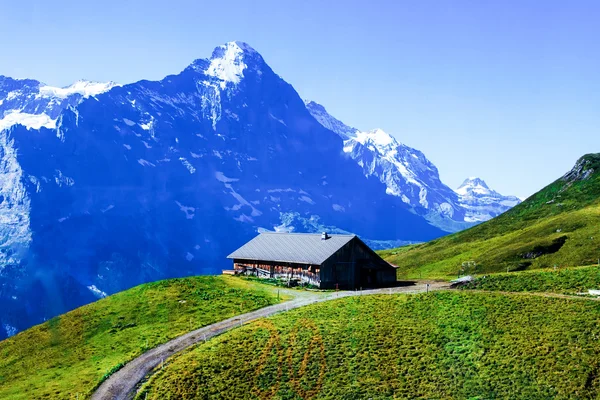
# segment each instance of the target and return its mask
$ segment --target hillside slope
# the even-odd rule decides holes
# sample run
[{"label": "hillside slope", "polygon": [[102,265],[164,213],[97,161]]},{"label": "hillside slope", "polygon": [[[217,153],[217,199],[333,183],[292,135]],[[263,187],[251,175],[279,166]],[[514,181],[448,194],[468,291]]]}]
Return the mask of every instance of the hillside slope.
[{"label": "hillside slope", "polygon": [[162,281],[142,285],[95,302],[27,330],[0,342],[0,399],[24,399],[41,398],[64,399],[86,398],[107,374],[145,351],[194,329],[272,304],[277,303],[277,296],[271,287],[230,277],[205,276]]},{"label": "hillside slope", "polygon": [[[386,260],[399,266],[399,276],[404,278],[427,277],[442,278],[455,277],[462,272],[495,272],[531,269],[558,266],[590,265],[598,262],[600,243],[600,154],[588,154],[579,159],[573,168],[562,177],[504,214],[470,229],[423,244],[380,252]],[[461,271],[462,262],[475,261],[477,265],[475,271]]]},{"label": "hillside slope", "polygon": [[136,399],[305,399],[408,399],[421,398],[444,399],[543,399],[596,398],[600,393],[600,381],[597,374],[600,343],[595,338],[600,332],[596,321],[600,314],[600,303],[592,300],[550,298],[541,296],[462,292],[435,292],[421,295],[361,296],[312,305],[250,324],[222,335],[175,357],[152,377]]}]

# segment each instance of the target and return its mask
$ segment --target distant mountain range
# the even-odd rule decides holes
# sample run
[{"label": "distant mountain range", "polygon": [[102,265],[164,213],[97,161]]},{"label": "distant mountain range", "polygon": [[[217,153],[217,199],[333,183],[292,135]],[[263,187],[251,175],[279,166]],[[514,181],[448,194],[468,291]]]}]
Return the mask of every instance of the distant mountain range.
[{"label": "distant mountain range", "polygon": [[323,106],[313,101],[305,101],[307,108],[322,125],[338,134],[344,141],[344,152],[350,155],[362,169],[366,176],[375,176],[386,185],[386,193],[399,197],[413,211],[444,231],[453,232],[472,226],[477,223],[491,219],[519,203],[521,200],[513,196],[504,196],[488,188],[484,181],[478,178],[469,178],[455,191],[441,182],[437,167],[428,160],[422,152],[400,143],[392,136],[380,129],[364,132],[348,126],[329,114]]},{"label": "distant mountain range", "polygon": [[456,191],[459,196],[460,205],[466,210],[465,215],[465,221],[470,222],[480,222],[489,220],[497,216],[520,203],[522,200],[515,196],[504,196],[495,191],[490,189],[484,181],[475,177],[471,177],[464,181],[463,183]]},{"label": "distant mountain range", "polygon": [[485,204],[484,212],[474,194],[471,203],[441,183],[436,168],[418,151],[403,145],[381,131],[359,132],[334,119],[315,103],[304,103],[293,87],[272,71],[259,53],[243,42],[231,42],[216,48],[209,59],[197,59],[181,72],[158,81],[141,81],[126,85],[80,81],[66,88],[54,88],[34,80],[18,80],[0,76],[0,295],[0,338],[90,301],[143,282],[177,276],[218,272],[228,266],[224,256],[260,231],[354,232],[376,249],[428,240],[465,227],[510,207],[504,200]]}]

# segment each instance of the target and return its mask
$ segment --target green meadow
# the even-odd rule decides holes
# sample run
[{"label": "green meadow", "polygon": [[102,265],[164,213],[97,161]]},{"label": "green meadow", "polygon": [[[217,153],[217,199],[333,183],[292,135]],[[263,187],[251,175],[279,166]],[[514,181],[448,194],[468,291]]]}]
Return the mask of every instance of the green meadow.
[{"label": "green meadow", "polygon": [[156,346],[190,331],[227,318],[273,304],[277,302],[277,293],[270,287],[226,276],[204,276],[161,281],[142,285],[114,295],[77,309],[20,333],[15,336],[0,342],[0,399],[86,399],[102,381],[128,361]]},{"label": "green meadow", "polygon": [[414,295],[370,296],[347,298],[313,305],[274,316],[226,333],[173,358],[146,383],[137,399],[378,399],[401,398],[473,399],[511,398],[516,399],[540,399],[597,398],[600,394],[599,362],[600,356],[600,302],[583,299],[566,299],[535,296],[454,291]]},{"label": "green meadow", "polygon": [[495,274],[478,276],[471,282],[460,288],[463,289],[472,289],[496,291],[517,292],[559,293],[572,295],[580,293],[586,293],[590,289],[600,289],[600,266],[588,266],[590,267],[562,268],[545,270]]}]

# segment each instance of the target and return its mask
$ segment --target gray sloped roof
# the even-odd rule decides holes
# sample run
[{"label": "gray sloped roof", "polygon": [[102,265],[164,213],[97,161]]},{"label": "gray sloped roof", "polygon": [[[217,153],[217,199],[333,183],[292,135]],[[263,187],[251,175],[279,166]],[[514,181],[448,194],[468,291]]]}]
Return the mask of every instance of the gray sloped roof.
[{"label": "gray sloped roof", "polygon": [[232,253],[227,258],[234,259],[257,260],[319,265],[325,261],[342,247],[356,237],[355,235],[328,235],[328,240],[321,240],[321,234],[279,233],[268,232],[260,234]]}]

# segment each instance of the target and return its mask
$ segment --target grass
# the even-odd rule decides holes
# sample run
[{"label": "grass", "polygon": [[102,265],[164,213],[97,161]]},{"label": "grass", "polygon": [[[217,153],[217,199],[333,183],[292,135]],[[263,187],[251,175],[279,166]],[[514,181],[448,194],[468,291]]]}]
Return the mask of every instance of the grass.
[{"label": "grass", "polygon": [[85,306],[20,333],[0,343],[0,399],[82,399],[88,397],[101,382],[129,361],[147,350],[194,329],[246,312],[276,303],[277,291],[270,287],[225,276],[203,276],[161,281],[142,285],[114,295]]},{"label": "grass", "polygon": [[585,179],[571,177],[559,179],[514,208],[495,218],[470,229],[423,244],[378,252],[387,261],[399,266],[398,275],[400,279],[433,278],[447,279],[457,277],[460,273],[463,262],[474,261],[478,264],[476,272],[487,273],[595,264],[600,257],[600,165],[600,155],[585,155],[578,163],[582,171],[591,170],[596,171]]},{"label": "grass", "polygon": [[534,296],[454,291],[419,295],[371,296],[348,298],[313,305],[274,316],[224,334],[175,357],[146,383],[137,399],[294,399],[343,399],[434,398],[438,399],[551,398],[597,398],[600,394],[600,326],[596,323],[600,317],[600,302],[582,299],[563,299]]},{"label": "grass", "polygon": [[600,289],[600,266],[589,266],[585,267],[520,272],[495,274],[477,277],[475,280],[462,287],[462,289],[471,289],[514,292],[548,292],[568,294],[585,293],[590,289]]}]

